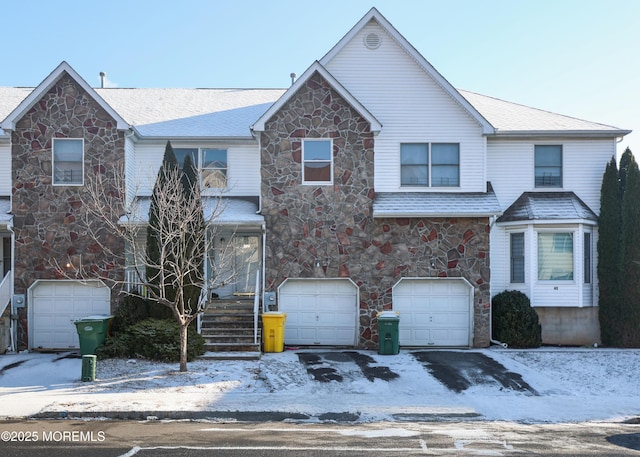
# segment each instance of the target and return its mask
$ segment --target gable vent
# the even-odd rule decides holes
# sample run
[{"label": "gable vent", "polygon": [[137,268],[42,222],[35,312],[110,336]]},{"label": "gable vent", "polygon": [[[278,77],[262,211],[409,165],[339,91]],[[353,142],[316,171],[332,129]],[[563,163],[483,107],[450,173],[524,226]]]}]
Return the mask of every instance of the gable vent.
[{"label": "gable vent", "polygon": [[381,38],[379,34],[372,32],[371,32],[364,37],[364,42],[366,47],[370,49],[376,49],[380,46],[381,42]]}]

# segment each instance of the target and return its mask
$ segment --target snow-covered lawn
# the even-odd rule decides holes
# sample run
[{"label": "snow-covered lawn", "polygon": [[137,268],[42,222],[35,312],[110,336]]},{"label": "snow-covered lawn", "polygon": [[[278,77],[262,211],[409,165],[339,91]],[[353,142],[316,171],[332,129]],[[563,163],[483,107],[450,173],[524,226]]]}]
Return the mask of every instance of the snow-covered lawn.
[{"label": "snow-covered lawn", "polygon": [[640,365],[640,350],[580,349],[541,349],[536,350],[512,350],[492,349],[478,350],[521,376],[539,395],[514,391],[480,383],[460,393],[454,393],[439,382],[406,350],[395,356],[380,355],[373,351],[360,351],[399,375],[396,379],[368,381],[354,364],[335,362],[345,376],[342,382],[333,381],[325,383],[314,381],[294,351],[266,354],[258,361],[198,361],[190,363],[188,373],[177,372],[177,365],[138,360],[98,360],[96,382],[80,382],[81,360],[52,354],[13,354],[0,356],[0,417],[22,417],[44,412],[174,411],[179,412],[221,411],[277,411],[315,416],[325,413],[357,413],[361,421],[393,420],[398,417],[478,414],[480,419],[537,422],[611,421],[640,416],[640,396],[638,392]]}]

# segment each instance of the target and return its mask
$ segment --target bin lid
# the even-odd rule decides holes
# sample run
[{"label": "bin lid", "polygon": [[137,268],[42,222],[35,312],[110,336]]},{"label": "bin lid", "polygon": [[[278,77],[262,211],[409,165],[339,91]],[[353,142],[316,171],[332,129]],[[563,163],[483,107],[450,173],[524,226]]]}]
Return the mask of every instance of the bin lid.
[{"label": "bin lid", "polygon": [[90,315],[92,316],[88,316],[78,319],[76,319],[75,322],[96,321],[103,321],[106,319],[112,319],[113,317],[114,316],[106,315]]},{"label": "bin lid", "polygon": [[382,311],[377,314],[377,318],[380,319],[399,319],[399,312],[391,311]]}]

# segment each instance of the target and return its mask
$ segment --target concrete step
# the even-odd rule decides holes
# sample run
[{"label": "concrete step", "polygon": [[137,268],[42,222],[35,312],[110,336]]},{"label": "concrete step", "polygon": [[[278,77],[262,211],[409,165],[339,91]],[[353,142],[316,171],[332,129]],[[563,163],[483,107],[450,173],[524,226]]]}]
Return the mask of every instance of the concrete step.
[{"label": "concrete step", "polygon": [[205,352],[253,352],[261,350],[261,344],[248,343],[238,343],[229,342],[225,343],[205,343]]}]

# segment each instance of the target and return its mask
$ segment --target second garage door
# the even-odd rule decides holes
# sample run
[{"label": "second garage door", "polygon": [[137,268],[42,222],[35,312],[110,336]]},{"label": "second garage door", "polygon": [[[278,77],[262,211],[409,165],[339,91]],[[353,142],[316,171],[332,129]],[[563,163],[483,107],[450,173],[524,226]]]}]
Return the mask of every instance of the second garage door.
[{"label": "second garage door", "polygon": [[351,281],[338,279],[322,280],[289,279],[279,287],[279,310],[287,314],[285,326],[285,344],[292,345],[313,345],[354,346],[356,341],[357,303],[357,288]]},{"label": "second garage door", "polygon": [[470,346],[470,331],[472,319],[471,288],[467,282],[461,279],[434,279],[402,279],[393,289],[393,310],[400,313],[399,332],[399,345],[404,346],[413,346],[466,347]]}]

